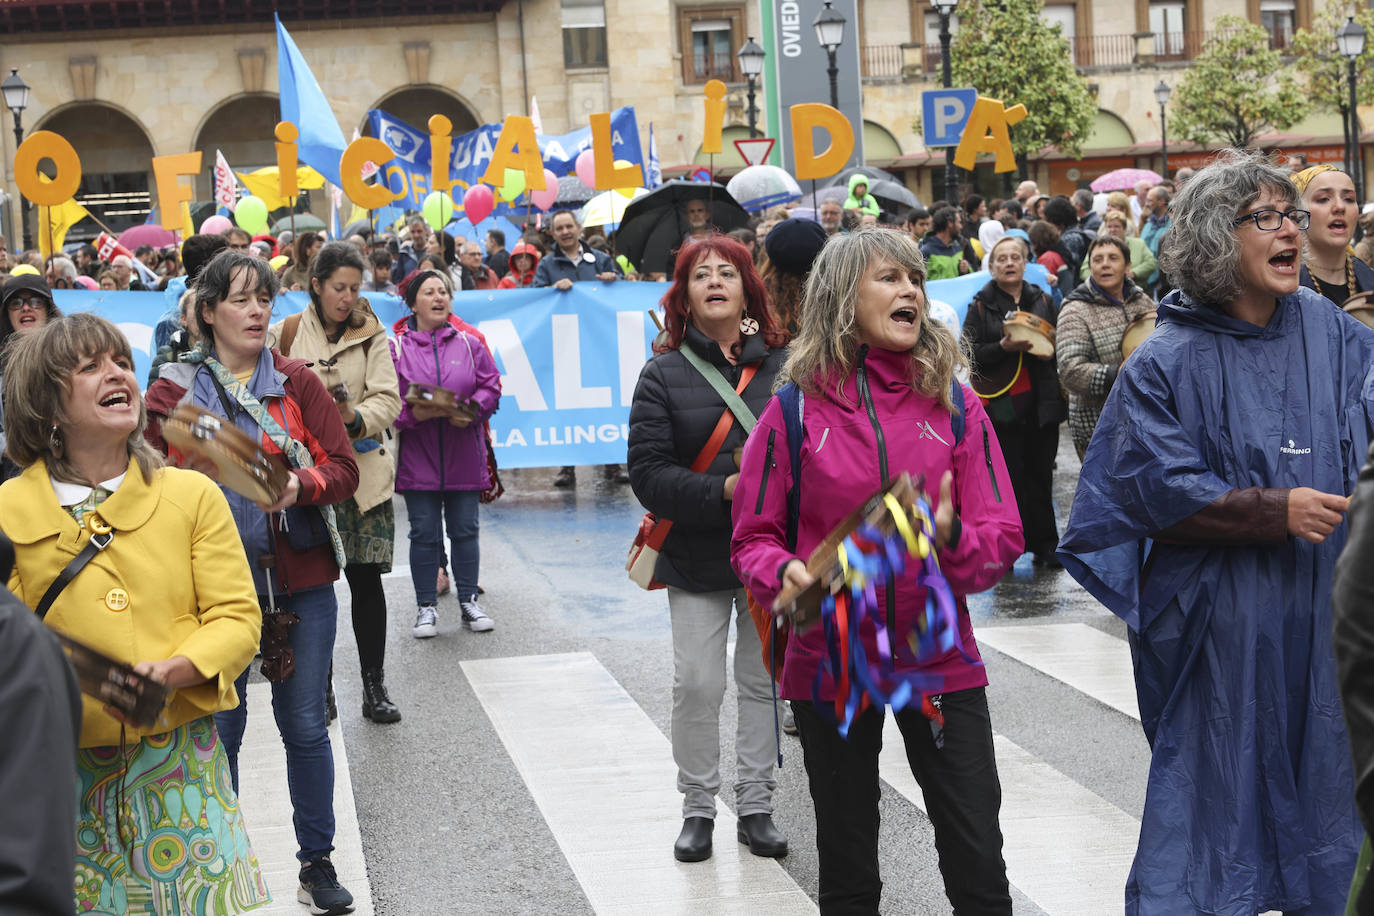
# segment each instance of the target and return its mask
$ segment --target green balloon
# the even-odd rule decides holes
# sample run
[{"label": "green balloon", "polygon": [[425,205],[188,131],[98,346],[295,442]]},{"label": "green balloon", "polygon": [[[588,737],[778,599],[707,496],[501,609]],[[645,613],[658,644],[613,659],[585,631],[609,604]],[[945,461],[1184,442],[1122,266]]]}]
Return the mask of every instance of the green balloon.
[{"label": "green balloon", "polygon": [[266,232],[268,225],[268,209],[264,201],[254,196],[248,196],[239,200],[234,211],[234,218],[237,225],[252,235],[258,235]]},{"label": "green balloon", "polygon": [[504,182],[499,190],[502,197],[507,203],[514,202],[526,189],[526,180],[524,171],[507,167],[504,171]]},{"label": "green balloon", "polygon": [[422,209],[423,216],[428,225],[435,231],[441,230],[452,218],[454,211],[454,205],[447,194],[439,191],[432,192],[425,198]]}]

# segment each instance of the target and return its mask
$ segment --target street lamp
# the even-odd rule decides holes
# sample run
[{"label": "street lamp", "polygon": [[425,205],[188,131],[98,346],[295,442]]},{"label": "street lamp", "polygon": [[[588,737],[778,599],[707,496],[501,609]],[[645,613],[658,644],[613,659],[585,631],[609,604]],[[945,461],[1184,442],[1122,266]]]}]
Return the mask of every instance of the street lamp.
[{"label": "street lamp", "polygon": [[847,21],[841,13],[832,7],[832,0],[825,0],[823,8],[817,16],[813,23],[818,42],[826,50],[828,57],[828,71],[831,105],[839,109],[838,93],[836,53],[843,40],[844,30]]},{"label": "street lamp", "polygon": [[1350,130],[1351,140],[1348,163],[1348,169],[1355,183],[1357,200],[1363,202],[1363,172],[1360,149],[1358,112],[1356,106],[1356,61],[1364,50],[1366,30],[1351,18],[1338,31],[1336,36],[1339,51],[1347,59],[1348,65]]},{"label": "street lamp", "polygon": [[[950,19],[957,5],[957,0],[931,0],[931,4],[939,16],[942,69],[942,86],[948,90],[952,85],[950,52],[951,34],[949,28]],[[955,147],[947,145],[945,157],[945,198],[951,205],[958,206],[958,184],[954,166]]]},{"label": "street lamp", "polygon": [[747,118],[750,138],[755,138],[758,112],[755,104],[755,81],[762,73],[766,56],[763,48],[750,36],[737,53],[740,68],[747,81]]},{"label": "street lamp", "polygon": [[1167,84],[1162,79],[1153,91],[1154,96],[1160,107],[1161,142],[1162,160],[1162,176],[1167,179],[1169,173],[1167,155],[1166,106],[1171,94],[1171,87]]},{"label": "street lamp", "polygon": [[[16,142],[16,150],[23,141],[23,132],[21,116],[28,103],[30,88],[18,75],[17,68],[11,68],[11,74],[0,83],[0,92],[13,117]],[[28,249],[32,244],[29,226],[29,206],[27,201],[21,194],[20,202],[23,249]]]}]

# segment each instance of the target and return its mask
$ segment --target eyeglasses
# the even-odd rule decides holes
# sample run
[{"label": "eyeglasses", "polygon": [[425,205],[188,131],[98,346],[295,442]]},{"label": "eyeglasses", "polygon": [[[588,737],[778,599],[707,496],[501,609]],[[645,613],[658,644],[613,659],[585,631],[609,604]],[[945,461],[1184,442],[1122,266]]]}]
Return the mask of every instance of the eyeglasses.
[{"label": "eyeglasses", "polygon": [[1232,227],[1238,227],[1249,220],[1253,220],[1257,228],[1262,231],[1276,231],[1280,229],[1285,218],[1291,220],[1299,230],[1307,230],[1310,223],[1310,211],[1298,209],[1294,209],[1284,212],[1270,208],[1265,208],[1240,216],[1232,221]]},{"label": "eyeglasses", "polygon": [[11,312],[17,312],[27,308],[36,311],[41,311],[45,309],[47,305],[47,300],[40,298],[15,298],[6,303],[7,310]]}]

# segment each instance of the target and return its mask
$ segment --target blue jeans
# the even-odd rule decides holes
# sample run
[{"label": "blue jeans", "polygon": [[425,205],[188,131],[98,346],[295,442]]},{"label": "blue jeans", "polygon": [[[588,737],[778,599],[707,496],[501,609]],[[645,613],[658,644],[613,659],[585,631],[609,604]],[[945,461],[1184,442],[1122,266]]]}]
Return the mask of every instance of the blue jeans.
[{"label": "blue jeans", "polygon": [[[288,631],[295,662],[295,674],[285,682],[272,684],[272,707],[286,753],[288,788],[294,811],[293,818],[301,862],[314,861],[332,851],[335,826],[333,806],[334,768],[328,729],[326,696],[337,623],[337,604],[332,584],[294,592],[278,599],[278,605],[296,613],[301,621]],[[215,714],[215,723],[225,747],[236,794],[239,786],[238,757],[247,720],[246,688],[248,677],[247,669],[234,682],[241,701],[237,708]]]},{"label": "blue jeans", "polygon": [[450,541],[451,571],[454,591],[459,600],[469,600],[477,594],[479,563],[479,490],[454,490],[450,491],[407,491],[403,493],[409,518],[409,558],[412,578],[417,604],[436,604],[436,581],[442,553],[442,541],[445,522]]}]

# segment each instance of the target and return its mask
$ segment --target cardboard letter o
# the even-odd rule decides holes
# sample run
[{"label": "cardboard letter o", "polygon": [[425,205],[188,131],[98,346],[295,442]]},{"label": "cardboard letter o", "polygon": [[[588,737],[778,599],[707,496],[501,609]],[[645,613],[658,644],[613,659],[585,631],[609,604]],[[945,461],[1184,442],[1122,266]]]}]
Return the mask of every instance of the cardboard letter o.
[{"label": "cardboard letter o", "polygon": [[[30,135],[18,148],[15,158],[15,181],[22,195],[34,204],[42,206],[57,206],[73,198],[78,190],[82,176],[81,164],[76,150],[65,138],[51,131],[37,131]],[[51,159],[56,166],[56,177],[50,182],[40,181],[38,167],[44,158]]]}]

